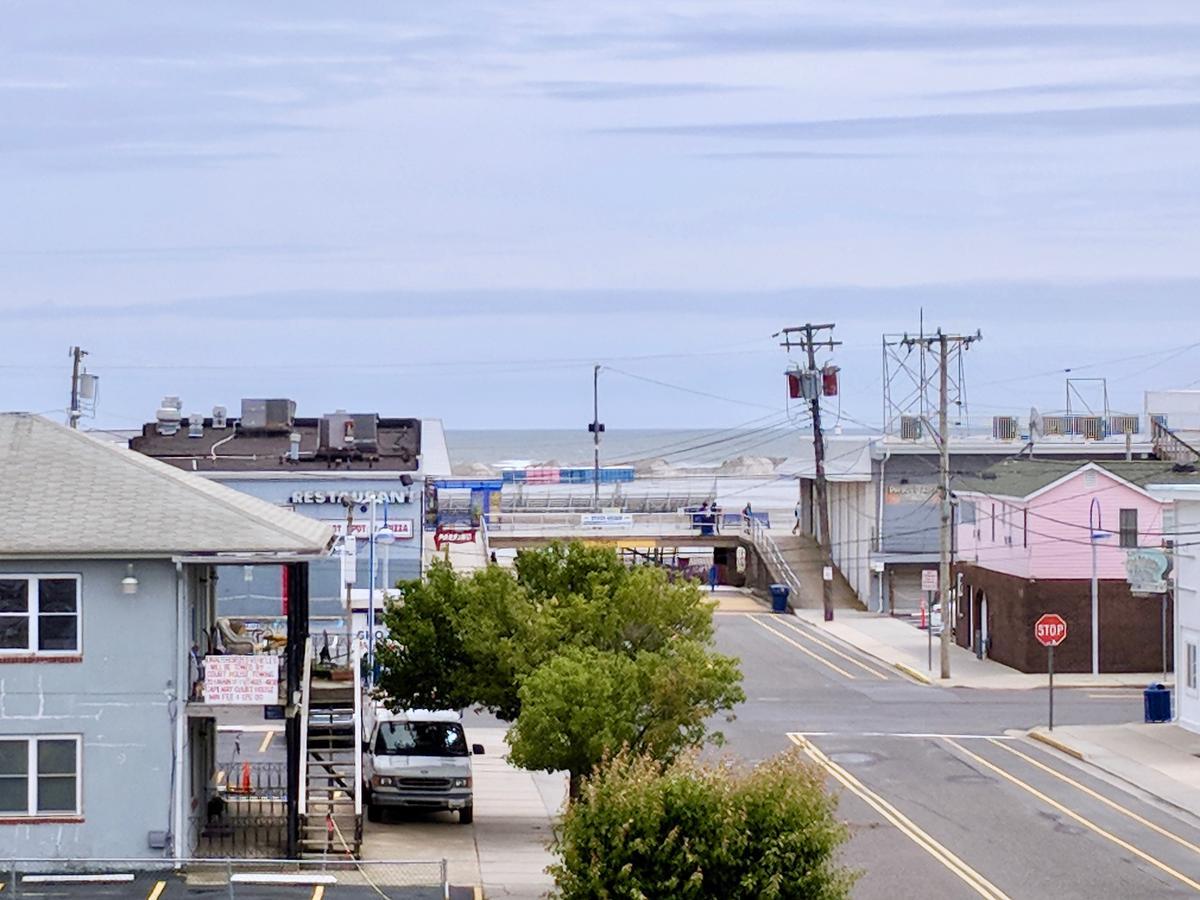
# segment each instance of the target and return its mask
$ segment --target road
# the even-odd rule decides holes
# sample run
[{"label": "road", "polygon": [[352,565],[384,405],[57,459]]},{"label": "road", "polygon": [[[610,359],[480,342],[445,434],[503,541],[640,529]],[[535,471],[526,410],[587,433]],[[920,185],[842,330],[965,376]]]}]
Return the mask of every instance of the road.
[{"label": "road", "polygon": [[[441,886],[407,887],[393,885],[385,873],[374,873],[375,886],[365,883],[363,878],[352,873],[333,873],[331,883],[310,885],[230,884],[224,879],[200,879],[193,883],[170,871],[130,873],[131,879],[105,883],[44,883],[19,877],[15,883],[7,873],[0,878],[0,896],[44,900],[186,900],[232,898],[236,900],[381,900],[442,900],[444,894]],[[452,890],[451,900],[466,900],[474,895],[470,888]],[[243,871],[253,871],[253,866],[245,865]]]},{"label": "road", "polygon": [[[794,746],[823,771],[840,796],[839,814],[852,829],[843,859],[863,873],[854,893],[859,898],[887,900],[910,897],[967,898],[1162,898],[1200,895],[1200,820],[1129,791],[1019,735],[1046,720],[1046,691],[992,691],[927,687],[790,617],[724,612],[717,617],[718,649],[741,658],[747,697],[733,721],[720,725],[734,754],[753,761]],[[1055,724],[1124,722],[1141,718],[1141,695],[1133,690],[1056,690]]]}]

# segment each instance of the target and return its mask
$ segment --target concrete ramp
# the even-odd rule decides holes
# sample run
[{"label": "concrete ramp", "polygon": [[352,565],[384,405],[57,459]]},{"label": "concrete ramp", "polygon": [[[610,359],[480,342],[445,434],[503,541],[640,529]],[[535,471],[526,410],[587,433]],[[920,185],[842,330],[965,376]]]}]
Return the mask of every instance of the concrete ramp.
[{"label": "concrete ramp", "polygon": [[[792,607],[800,609],[822,609],[823,595],[822,572],[823,566],[822,555],[818,544],[812,537],[805,535],[782,535],[774,533],[769,536],[780,556],[790,569],[795,582],[790,600]],[[863,610],[863,605],[852,588],[835,564],[834,569],[833,596],[835,608]],[[764,552],[759,546],[762,539],[756,534],[754,543],[773,579],[780,583],[787,583],[791,581],[775,560],[772,553]]]}]

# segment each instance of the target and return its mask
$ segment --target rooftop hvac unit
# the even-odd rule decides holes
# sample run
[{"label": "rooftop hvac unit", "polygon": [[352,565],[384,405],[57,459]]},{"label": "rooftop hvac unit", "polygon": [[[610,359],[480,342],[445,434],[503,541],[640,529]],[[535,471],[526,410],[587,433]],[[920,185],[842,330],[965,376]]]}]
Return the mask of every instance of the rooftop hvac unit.
[{"label": "rooftop hvac unit", "polygon": [[159,435],[166,436],[175,435],[179,430],[182,418],[181,413],[181,403],[178,397],[168,396],[163,398],[160,406],[156,411],[156,430]]},{"label": "rooftop hvac unit", "polygon": [[226,407],[218,405],[213,407],[212,412],[212,427],[215,429],[224,429],[228,427],[228,420]]},{"label": "rooftop hvac unit", "polygon": [[1060,436],[1069,434],[1068,418],[1064,416],[1044,416],[1041,421],[1042,427],[1042,434],[1045,436]]},{"label": "rooftop hvac unit", "polygon": [[1078,418],[1078,433],[1082,434],[1085,440],[1102,440],[1106,435],[1105,423],[1103,418],[1099,416],[1082,416]]},{"label": "rooftop hvac unit", "polygon": [[900,435],[901,439],[915,441],[921,439],[923,429],[920,417],[914,416],[900,416]]},{"label": "rooftop hvac unit", "polygon": [[1009,441],[1017,439],[1018,429],[1018,421],[1016,417],[1006,416],[995,416],[992,420],[992,437],[997,440]]},{"label": "rooftop hvac unit", "polygon": [[354,417],[343,410],[339,410],[333,413],[323,415],[319,423],[318,446],[318,452],[323,455],[334,454],[345,454],[355,451],[356,439]]},{"label": "rooftop hvac unit", "polygon": [[198,438],[203,437],[204,431],[204,418],[202,413],[195,412],[189,415],[188,420],[188,438]]},{"label": "rooftop hvac unit", "polygon": [[265,433],[290,433],[294,424],[295,412],[295,402],[288,399],[242,399],[241,404],[241,416],[240,425],[242,430]]},{"label": "rooftop hvac unit", "polygon": [[1111,434],[1130,435],[1140,433],[1140,420],[1138,416],[1130,415],[1115,415],[1109,417],[1108,424],[1108,432]]},{"label": "rooftop hvac unit", "polygon": [[371,414],[353,414],[355,446],[358,451],[367,454],[378,454],[378,416],[372,412]]}]

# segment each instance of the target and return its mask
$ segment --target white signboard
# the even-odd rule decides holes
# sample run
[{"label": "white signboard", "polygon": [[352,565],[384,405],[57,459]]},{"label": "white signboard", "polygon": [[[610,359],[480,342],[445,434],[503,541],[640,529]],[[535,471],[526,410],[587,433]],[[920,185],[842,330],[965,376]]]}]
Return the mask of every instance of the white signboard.
[{"label": "white signboard", "polygon": [[[391,519],[386,526],[382,523],[377,523],[376,527],[377,531],[386,529],[391,532],[396,539],[411,539],[414,535],[414,519]],[[369,522],[354,521],[351,527],[352,534],[361,539],[365,540],[369,538],[370,527]],[[328,522],[337,536],[341,537],[346,532],[346,524],[344,520],[334,520]]]},{"label": "white signboard", "polygon": [[1164,551],[1152,548],[1128,549],[1126,556],[1126,566],[1127,578],[1132,594],[1161,594],[1167,592],[1167,574],[1171,567],[1169,558]]},{"label": "white signboard", "polygon": [[822,577],[824,582],[832,582],[834,577],[833,572],[833,567],[829,566],[824,566],[822,570]]},{"label": "white signboard", "polygon": [[279,703],[279,657],[262,655],[231,655],[215,656],[211,655],[204,658],[204,697],[207,704],[248,705],[273,705]]},{"label": "white signboard", "polygon": [[632,514],[612,513],[585,513],[580,516],[580,526],[588,528],[624,528],[631,527],[634,521]]},{"label": "white signboard", "polygon": [[348,539],[342,538],[340,542],[341,577],[343,584],[354,584],[357,580],[357,540],[353,538]]},{"label": "white signboard", "polygon": [[922,570],[921,579],[921,590],[927,592],[934,592],[938,591],[938,570],[932,569]]}]

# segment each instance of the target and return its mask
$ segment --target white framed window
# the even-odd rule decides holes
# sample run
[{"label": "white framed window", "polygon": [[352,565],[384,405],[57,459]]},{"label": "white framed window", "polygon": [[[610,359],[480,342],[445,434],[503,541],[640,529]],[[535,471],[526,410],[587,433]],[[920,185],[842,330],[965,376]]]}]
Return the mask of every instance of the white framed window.
[{"label": "white framed window", "polygon": [[35,575],[21,575],[2,573],[0,577],[0,654],[74,655],[81,651],[80,604],[80,576],[69,574]]},{"label": "white framed window", "polygon": [[1197,674],[1197,666],[1198,648],[1196,643],[1192,642],[1185,642],[1185,664],[1184,668],[1185,678],[1185,685],[1188,692],[1192,694],[1196,694],[1198,685]]},{"label": "white framed window", "polygon": [[81,737],[77,735],[0,736],[0,817],[49,817],[81,815]]}]

